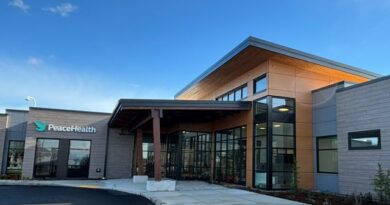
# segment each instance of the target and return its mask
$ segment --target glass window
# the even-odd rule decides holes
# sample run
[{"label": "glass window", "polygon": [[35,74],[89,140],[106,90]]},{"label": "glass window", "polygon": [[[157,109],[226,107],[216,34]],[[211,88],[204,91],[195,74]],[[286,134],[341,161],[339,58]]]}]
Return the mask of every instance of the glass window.
[{"label": "glass window", "polygon": [[222,138],[222,141],[216,141],[216,147],[221,147],[221,149],[215,149],[215,155],[218,161],[215,165],[215,179],[218,181],[223,181],[229,183],[241,184],[244,185],[245,183],[246,169],[246,127],[242,126],[233,129],[223,130],[216,133],[216,136]]},{"label": "glass window", "polygon": [[291,172],[293,167],[294,159],[294,150],[292,149],[280,149],[276,148],[278,149],[273,149],[272,162],[272,169],[273,171],[286,172]]},{"label": "glass window", "polygon": [[35,158],[34,175],[36,177],[55,177],[56,175],[57,170],[58,158],[59,140],[53,139],[37,139],[36,150]]},{"label": "glass window", "polygon": [[350,150],[369,149],[379,149],[381,148],[380,135],[380,130],[372,130],[368,131],[352,132],[348,133],[349,139],[349,148]]},{"label": "glass window", "polygon": [[229,94],[228,101],[235,101],[234,96],[234,92],[230,92]]},{"label": "glass window", "polygon": [[318,137],[317,140],[317,160],[318,158],[317,167],[317,171],[319,172],[332,173],[337,173],[338,171],[338,162],[337,141],[337,137],[335,136],[330,136],[328,137]]},{"label": "glass window", "polygon": [[224,95],[222,98],[222,101],[228,101],[228,95]]},{"label": "glass window", "polygon": [[272,175],[272,185],[273,189],[287,189],[291,188],[291,184],[293,179],[293,174],[290,172],[273,172]]},{"label": "glass window", "polygon": [[242,92],[241,87],[239,90],[238,88],[235,92],[235,100],[237,101],[241,100],[242,96],[242,94],[241,90]]},{"label": "glass window", "polygon": [[242,89],[242,99],[243,99],[247,98],[248,94],[248,91],[247,86],[244,86]]},{"label": "glass window", "polygon": [[265,91],[266,89],[267,84],[266,75],[264,75],[254,80],[254,93],[257,93]]},{"label": "glass window", "polygon": [[21,174],[22,166],[23,162],[24,150],[24,141],[17,141],[11,140],[13,141],[9,141],[8,155],[6,171],[6,174]]},{"label": "glass window", "polygon": [[291,123],[273,122],[272,125],[273,123],[272,129],[273,135],[287,135],[291,136],[294,135],[294,125],[295,124]]},{"label": "glass window", "polygon": [[255,115],[266,113],[268,112],[268,107],[267,98],[262,98],[264,99],[257,100],[255,104]]},{"label": "glass window", "polygon": [[294,138],[291,136],[285,136],[273,135],[272,140],[272,147],[275,148],[294,148]]},{"label": "glass window", "polygon": [[70,140],[69,156],[68,161],[68,177],[83,177],[87,178],[89,170],[90,152],[91,141],[82,140]]},{"label": "glass window", "polygon": [[255,134],[256,136],[261,135],[266,135],[267,131],[267,123],[256,123],[255,128],[256,128],[255,130]]},{"label": "glass window", "polygon": [[273,112],[284,113],[294,113],[294,101],[293,99],[281,98],[273,97],[272,100],[272,108]]}]

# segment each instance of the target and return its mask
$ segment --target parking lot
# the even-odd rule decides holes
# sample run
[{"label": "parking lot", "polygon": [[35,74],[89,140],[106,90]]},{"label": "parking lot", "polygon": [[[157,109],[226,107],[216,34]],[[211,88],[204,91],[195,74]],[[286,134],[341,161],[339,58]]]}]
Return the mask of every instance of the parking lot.
[{"label": "parking lot", "polygon": [[0,205],[72,205],[105,205],[109,204],[122,205],[152,205],[153,203],[147,199],[141,196],[126,193],[117,191],[85,188],[79,188],[55,186],[0,186]]}]

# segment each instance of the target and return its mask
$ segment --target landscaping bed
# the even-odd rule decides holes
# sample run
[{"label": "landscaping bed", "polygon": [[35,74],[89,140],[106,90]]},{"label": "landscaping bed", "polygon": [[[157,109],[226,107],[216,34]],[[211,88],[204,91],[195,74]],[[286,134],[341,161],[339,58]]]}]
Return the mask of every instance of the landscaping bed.
[{"label": "landscaping bed", "polygon": [[250,190],[258,193],[287,199],[315,205],[376,205],[380,204],[373,201],[371,195],[365,194],[367,195],[348,196],[338,195],[327,193],[304,191],[290,192],[292,191],[272,191],[254,190]]},{"label": "landscaping bed", "polygon": [[330,193],[318,192],[308,191],[304,190],[292,191],[271,191],[249,188],[242,186],[228,184],[218,183],[219,184],[227,187],[240,189],[267,195],[282,198],[309,204],[318,205],[378,205],[381,203],[374,202],[371,194],[362,194],[354,196],[338,195]]}]

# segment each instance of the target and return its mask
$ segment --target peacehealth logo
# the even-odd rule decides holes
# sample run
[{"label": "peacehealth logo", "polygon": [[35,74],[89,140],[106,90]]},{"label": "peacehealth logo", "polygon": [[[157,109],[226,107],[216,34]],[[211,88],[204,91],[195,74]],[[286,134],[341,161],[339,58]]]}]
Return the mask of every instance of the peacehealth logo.
[{"label": "peacehealth logo", "polygon": [[41,132],[49,131],[60,132],[69,132],[88,133],[96,133],[96,128],[91,126],[80,126],[74,125],[68,126],[64,126],[52,124],[50,124],[37,120],[33,122],[36,126],[36,131]]}]

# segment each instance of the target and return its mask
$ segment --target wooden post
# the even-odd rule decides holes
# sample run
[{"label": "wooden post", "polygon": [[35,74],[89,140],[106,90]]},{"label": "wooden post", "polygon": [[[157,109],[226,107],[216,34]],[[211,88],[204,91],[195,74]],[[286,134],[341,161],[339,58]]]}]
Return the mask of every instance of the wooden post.
[{"label": "wooden post", "polygon": [[160,133],[160,110],[152,110],[153,126],[153,134],[154,154],[154,175],[155,181],[161,181],[161,152]]},{"label": "wooden post", "polygon": [[142,129],[139,129],[139,127],[136,131],[136,158],[137,170],[137,175],[143,175],[144,173],[143,167],[144,169],[143,162],[143,149],[142,145],[143,139],[143,133]]}]

